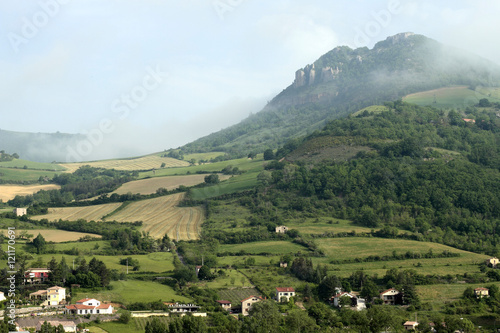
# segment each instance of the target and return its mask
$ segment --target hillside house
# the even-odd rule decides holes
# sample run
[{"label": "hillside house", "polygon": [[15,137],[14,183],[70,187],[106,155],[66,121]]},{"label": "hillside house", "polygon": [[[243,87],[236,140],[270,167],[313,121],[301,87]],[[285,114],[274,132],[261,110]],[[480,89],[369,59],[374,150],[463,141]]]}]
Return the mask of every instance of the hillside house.
[{"label": "hillside house", "polygon": [[91,298],[92,299],[87,298],[78,301],[74,304],[69,305],[65,306],[65,313],[68,314],[82,315],[89,314],[113,314],[113,307],[109,304],[101,304],[101,302],[95,299]]},{"label": "hillside house", "polygon": [[496,268],[497,264],[498,265],[500,261],[498,258],[494,257],[490,258],[486,260],[486,265],[491,267]]},{"label": "hillside house", "polygon": [[13,211],[14,214],[18,217],[22,216],[27,215],[27,208],[15,208]]},{"label": "hillside house", "polygon": [[[77,332],[77,324],[73,321],[68,321],[50,320],[46,322],[54,327],[59,327],[57,326],[62,325],[64,329],[64,332]],[[45,321],[46,320],[41,320],[37,323],[36,328],[37,332],[40,331],[42,326]]]},{"label": "hillside house", "polygon": [[200,308],[201,307],[193,304],[189,304],[169,303],[165,303],[168,307],[169,311],[173,313],[178,313],[197,312]]},{"label": "hillside house", "polygon": [[350,306],[355,307],[357,307],[358,301],[358,300],[357,296],[351,293],[345,292],[340,292],[342,293],[337,293],[337,294],[331,297],[330,302],[334,304],[333,305],[337,307],[341,307],[341,303],[340,301],[342,297],[346,297],[350,298],[351,302]]},{"label": "hillside house", "polygon": [[29,294],[29,298],[33,300],[45,300],[41,305],[48,306],[54,306],[59,305],[65,303],[66,299],[66,289],[58,286],[54,286],[45,290],[41,290]]},{"label": "hillside house", "polygon": [[286,233],[289,229],[289,228],[283,225],[282,226],[278,226],[275,228],[275,232],[278,233]]},{"label": "hillside house", "polygon": [[280,262],[280,267],[282,268],[286,268],[288,265],[288,263],[286,262]]},{"label": "hillside house", "polygon": [[242,314],[245,316],[249,315],[249,312],[253,304],[259,302],[263,300],[263,298],[259,296],[251,296],[242,300],[241,301]]},{"label": "hillside house", "polygon": [[380,293],[380,298],[383,302],[385,304],[391,305],[400,304],[401,299],[401,295],[402,296],[400,292],[394,288],[391,288],[387,290]]},{"label": "hillside house", "polygon": [[416,330],[416,328],[419,324],[418,322],[414,321],[406,321],[403,325],[406,330],[409,331]]},{"label": "hillside house", "polygon": [[24,279],[24,283],[30,284],[43,283],[47,280],[49,276],[50,270],[49,270],[45,268],[31,268],[26,271],[25,270]]},{"label": "hillside house", "polygon": [[276,301],[281,302],[288,302],[290,298],[291,297],[295,296],[295,292],[294,288],[288,287],[283,288],[279,287],[276,288],[276,293],[275,297]]},{"label": "hillside house", "polygon": [[474,289],[474,293],[477,298],[488,297],[489,295],[489,290],[488,288],[480,287]]},{"label": "hillside house", "polygon": [[231,305],[232,305],[230,301],[224,300],[217,300],[217,301],[223,309],[229,311],[231,309]]}]

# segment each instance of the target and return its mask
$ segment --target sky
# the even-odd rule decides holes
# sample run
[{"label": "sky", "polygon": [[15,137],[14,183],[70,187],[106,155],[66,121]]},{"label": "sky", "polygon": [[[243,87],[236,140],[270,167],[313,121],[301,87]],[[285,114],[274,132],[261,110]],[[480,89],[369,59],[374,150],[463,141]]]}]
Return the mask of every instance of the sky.
[{"label": "sky", "polygon": [[500,47],[498,41],[500,2],[481,0],[430,1],[384,0],[164,0],[4,0],[0,4],[0,129],[13,131],[79,133],[87,135],[92,148],[81,154],[82,159],[133,156],[174,148],[239,122],[250,114],[260,111],[267,102],[293,82],[295,71],[313,62],[323,54],[340,45],[372,48],[375,43],[399,32],[414,32],[471,52],[500,64]]}]

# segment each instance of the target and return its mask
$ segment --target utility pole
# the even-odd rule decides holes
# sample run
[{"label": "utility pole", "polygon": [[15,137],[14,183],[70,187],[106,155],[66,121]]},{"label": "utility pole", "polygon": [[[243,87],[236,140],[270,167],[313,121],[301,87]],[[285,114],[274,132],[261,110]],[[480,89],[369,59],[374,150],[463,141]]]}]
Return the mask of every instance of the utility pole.
[{"label": "utility pole", "polygon": [[126,261],[127,263],[127,269],[126,274],[128,274],[128,257]]}]

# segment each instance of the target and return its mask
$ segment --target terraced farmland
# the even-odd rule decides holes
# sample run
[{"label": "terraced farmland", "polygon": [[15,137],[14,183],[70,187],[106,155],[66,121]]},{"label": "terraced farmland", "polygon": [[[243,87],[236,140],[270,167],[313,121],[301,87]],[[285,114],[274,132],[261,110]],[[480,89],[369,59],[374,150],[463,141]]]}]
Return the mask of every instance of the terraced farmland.
[{"label": "terraced farmland", "polygon": [[0,185],[0,200],[3,200],[5,202],[12,199],[17,195],[25,196],[33,194],[41,190],[48,190],[59,189],[61,186],[53,184],[49,184],[47,185]]},{"label": "terraced farmland", "polygon": [[178,203],[184,198],[185,193],[180,193],[172,195],[165,196],[152,199],[134,202],[107,218],[109,221],[114,220],[120,222],[128,222],[143,221],[142,230],[150,233],[153,238],[160,238],[167,234],[171,239],[180,240],[191,240],[198,239],[201,225],[203,218],[203,211],[201,207],[177,207]]},{"label": "terraced farmland", "polygon": [[[63,230],[45,229],[29,229],[24,231],[28,232],[26,233],[33,235],[35,238],[39,233],[44,237],[46,241],[55,242],[57,243],[62,242],[78,241],[81,238],[88,236],[96,238],[102,238],[102,236],[97,234],[67,231]],[[20,235],[24,230],[18,229],[20,230],[16,230],[16,233]],[[3,230],[3,234],[7,236],[7,230]]]},{"label": "terraced farmland", "polygon": [[147,156],[133,159],[120,159],[89,162],[85,162],[62,164],[60,165],[67,169],[67,171],[72,173],[82,166],[87,165],[98,168],[133,171],[136,170],[143,170],[160,169],[162,164],[165,163],[165,168],[190,166],[188,162],[166,157],[162,157],[154,155]]},{"label": "terraced farmland", "polygon": [[50,221],[57,221],[60,219],[64,220],[75,221],[79,219],[83,219],[89,221],[93,220],[96,221],[100,221],[102,217],[112,212],[122,205],[122,203],[112,203],[108,204],[98,205],[93,206],[77,207],[51,208],[48,209],[48,214],[44,215],[33,216],[32,219],[39,220],[43,219],[47,219]]}]

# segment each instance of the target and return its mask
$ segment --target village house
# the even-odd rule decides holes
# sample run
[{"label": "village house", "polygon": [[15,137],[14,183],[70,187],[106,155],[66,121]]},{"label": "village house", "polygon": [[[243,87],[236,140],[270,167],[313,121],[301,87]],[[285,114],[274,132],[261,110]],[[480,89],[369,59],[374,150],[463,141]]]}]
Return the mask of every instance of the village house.
[{"label": "village house", "polygon": [[92,299],[87,298],[78,301],[74,304],[69,305],[65,306],[66,310],[65,311],[66,314],[74,314],[78,315],[93,314],[113,314],[113,307],[109,304],[101,304],[101,302],[95,299],[91,298]]},{"label": "village house", "polygon": [[27,284],[43,283],[47,280],[49,276],[50,270],[43,268],[30,268],[25,272],[24,277],[24,283]]},{"label": "village house", "polygon": [[332,296],[330,300],[333,305],[337,307],[341,307],[340,301],[342,297],[346,297],[350,298],[351,302],[350,306],[355,307],[357,306],[358,301],[357,296],[351,293],[346,292],[343,292],[339,293],[335,294],[337,295]]},{"label": "village house", "polygon": [[231,309],[231,305],[232,305],[230,301],[224,300],[218,300],[216,301],[220,304],[223,309],[229,311]]},{"label": "village house", "polygon": [[284,288],[278,287],[276,289],[276,295],[275,297],[276,301],[281,302],[288,302],[290,298],[291,297],[295,296],[295,292],[294,288],[288,287]]},{"label": "village house", "polygon": [[488,297],[489,295],[489,290],[488,288],[480,287],[474,289],[474,293],[477,298]]},{"label": "village house", "polygon": [[282,268],[286,268],[288,265],[288,263],[286,262],[280,262],[280,267]]},{"label": "village house", "polygon": [[288,227],[287,227],[283,225],[282,226],[278,226],[275,228],[275,232],[278,233],[285,233],[289,230]]},{"label": "village house", "polygon": [[27,208],[15,208],[13,211],[14,214],[18,217],[22,216],[27,215]]},{"label": "village house", "polygon": [[65,303],[66,299],[66,289],[58,286],[54,286],[45,290],[41,290],[29,294],[29,298],[32,300],[45,300],[41,305],[48,306],[54,306]]},{"label": "village house", "polygon": [[406,330],[408,331],[415,330],[418,325],[418,322],[414,321],[406,321],[403,325]]},{"label": "village house", "polygon": [[490,258],[486,260],[486,265],[491,267],[496,268],[496,267],[499,263],[500,262],[498,258],[494,257]]},{"label": "village house", "polygon": [[169,311],[173,313],[180,313],[193,312],[197,312],[200,308],[201,307],[194,304],[189,304],[169,303],[163,303],[168,306]]},{"label": "village house", "polygon": [[[47,323],[54,327],[59,327],[57,326],[62,325],[64,329],[64,332],[72,332],[76,333],[77,331],[77,326],[75,322],[73,321],[68,321],[50,320],[52,321],[47,321]],[[41,328],[45,321],[40,320],[36,326],[36,330],[40,332]]]},{"label": "village house", "polygon": [[400,292],[394,288],[391,288],[387,290],[380,293],[380,298],[383,302],[384,304],[393,305],[394,305],[399,302],[398,301],[400,294]]},{"label": "village house", "polygon": [[251,296],[247,298],[246,298],[241,301],[242,314],[246,316],[249,315],[249,312],[253,304],[259,302],[263,300],[263,298],[259,296]]}]

